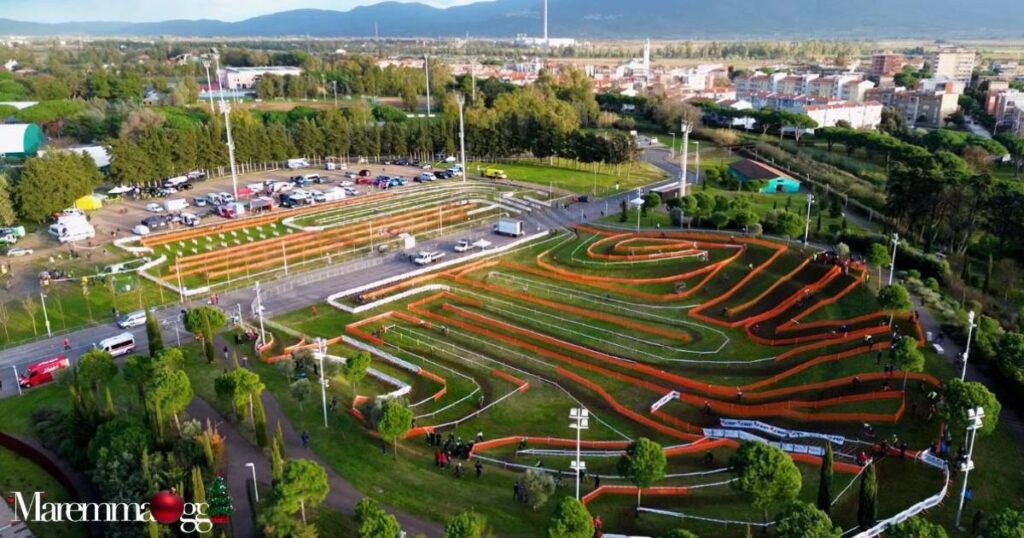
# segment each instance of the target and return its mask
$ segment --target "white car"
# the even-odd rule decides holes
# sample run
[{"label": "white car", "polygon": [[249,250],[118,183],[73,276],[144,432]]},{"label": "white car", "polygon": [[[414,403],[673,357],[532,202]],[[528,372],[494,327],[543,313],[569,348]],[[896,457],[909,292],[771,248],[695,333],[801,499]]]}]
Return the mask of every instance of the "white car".
[{"label": "white car", "polygon": [[455,245],[453,249],[456,252],[460,253],[470,251],[473,247],[469,240],[459,240]]},{"label": "white car", "polygon": [[137,224],[132,229],[132,233],[139,236],[144,236],[150,234],[151,232],[150,228],[142,224]]},{"label": "white car", "polygon": [[350,187],[354,186],[354,183],[350,181],[341,181],[339,184],[340,186],[345,187]]},{"label": "white car", "polygon": [[145,206],[146,211],[153,213],[161,213],[165,211],[165,208],[161,204],[155,203],[150,203]]},{"label": "white car", "polygon": [[9,257],[18,257],[30,255],[34,252],[32,249],[23,247],[12,247],[7,250],[6,255]]},{"label": "white car", "polygon": [[222,204],[226,204],[234,202],[234,196],[231,194],[226,192],[222,192],[218,194]]}]

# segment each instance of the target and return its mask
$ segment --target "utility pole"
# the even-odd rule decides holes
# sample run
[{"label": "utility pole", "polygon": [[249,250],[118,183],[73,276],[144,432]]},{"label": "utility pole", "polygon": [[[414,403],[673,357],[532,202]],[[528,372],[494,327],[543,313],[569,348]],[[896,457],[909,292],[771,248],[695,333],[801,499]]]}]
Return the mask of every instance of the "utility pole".
[{"label": "utility pole", "polygon": [[20,379],[17,369],[16,365],[11,365],[11,367],[14,372],[15,376],[15,386],[17,387],[18,395],[20,396],[23,394],[22,391]]},{"label": "utility pole", "polygon": [[427,112],[427,116],[428,120],[431,116],[430,87],[429,59],[428,55],[426,53],[424,56],[424,64],[426,76],[426,90]]},{"label": "utility pole", "polygon": [[321,337],[317,337],[317,343],[319,352],[318,356],[320,364],[320,371],[319,380],[321,387],[322,396],[324,428],[328,428],[328,420],[326,396],[326,389],[329,385],[329,381],[326,376],[324,366],[324,361],[326,353],[326,341]]},{"label": "utility pole", "polygon": [[960,378],[962,382],[965,380],[966,372],[973,332],[977,326],[975,322],[976,314],[974,310],[968,312],[968,335],[965,350],[962,357],[962,369]]},{"label": "utility pole", "polygon": [[48,316],[45,298],[46,298],[44,293],[40,292],[40,295],[44,317],[45,326],[47,333],[47,337],[52,337],[51,326]]},{"label": "utility pole", "polygon": [[805,231],[803,240],[803,244],[806,246],[808,243],[809,227],[810,221],[811,207],[814,201],[813,193],[809,193],[807,197],[807,209],[805,221]]},{"label": "utility pole", "polygon": [[895,269],[895,262],[897,251],[898,246],[900,243],[900,239],[898,233],[893,233],[891,240],[893,244],[893,249],[891,258],[890,273],[888,279],[888,285],[892,285]]},{"label": "utility pole", "polygon": [[681,162],[680,189],[680,197],[685,197],[687,193],[687,176],[688,154],[689,135],[692,129],[692,125],[684,117],[681,121],[681,128],[680,132],[683,139],[680,158]]},{"label": "utility pole", "polygon": [[263,309],[261,298],[261,289],[258,280],[255,284],[256,300],[256,314],[258,318],[260,326],[261,337],[260,342],[266,344]]},{"label": "utility pole", "polygon": [[460,145],[462,169],[462,182],[465,183],[467,179],[468,173],[466,166],[465,136],[464,119],[465,95],[459,94],[457,98],[459,105],[460,139]]}]

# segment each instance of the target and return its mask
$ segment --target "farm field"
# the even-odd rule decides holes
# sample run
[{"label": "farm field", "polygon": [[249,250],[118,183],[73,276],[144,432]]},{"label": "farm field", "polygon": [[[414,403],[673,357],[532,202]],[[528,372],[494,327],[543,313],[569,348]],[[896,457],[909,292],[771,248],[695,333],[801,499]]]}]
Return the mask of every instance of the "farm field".
[{"label": "farm field", "polygon": [[[438,519],[469,508],[483,512],[501,535],[534,536],[542,532],[551,506],[534,510],[510,502],[510,489],[527,467],[554,474],[563,494],[572,495],[572,430],[567,429],[569,408],[583,406],[591,411],[590,428],[583,433],[583,457],[589,470],[582,489],[591,512],[603,518],[605,531],[658,535],[681,525],[701,535],[742,536],[761,516],[732,490],[727,463],[742,438],[784,444],[804,476],[800,499],[814,502],[823,445],[830,442],[836,455],[835,521],[845,529],[856,527],[856,497],[857,455],[877,451],[878,439],[906,441],[907,452],[878,453],[880,518],[889,517],[942,491],[945,470],[925,463],[923,454],[940,435],[940,419],[929,416],[930,396],[952,369],[929,353],[924,373],[904,372],[883,372],[891,334],[909,335],[923,345],[923,335],[912,314],[896,313],[892,327],[865,284],[865,268],[854,262],[839,262],[772,241],[700,232],[625,232],[582,226],[492,259],[349,296],[334,296],[315,318],[295,312],[276,321],[308,336],[332,338],[331,356],[348,357],[369,349],[374,367],[398,383],[367,379],[354,390],[341,377],[331,381],[331,396],[342,403],[331,419],[332,434],[318,436],[311,445],[355,486],[398,508]],[[668,460],[667,476],[642,498],[640,519],[634,518],[635,487],[619,476],[614,462],[629,440],[647,437],[663,445]],[[416,417],[415,426],[400,445],[398,462],[379,453],[377,440],[367,430],[367,407],[374,397],[394,397],[401,386]],[[471,473],[474,460],[484,463],[484,476],[458,478],[434,465],[428,432],[472,446],[464,468]],[[268,363],[259,365],[296,427],[318,428],[319,410],[300,409],[287,399],[287,382]],[[972,477],[978,506],[995,506],[999,493],[985,482],[1020,493],[1020,486],[993,467],[980,467]],[[978,447],[990,453],[1013,446],[1008,433],[1002,428]],[[949,527],[955,509],[947,500],[928,516]],[[444,487],[444,499],[405,492]]]}]

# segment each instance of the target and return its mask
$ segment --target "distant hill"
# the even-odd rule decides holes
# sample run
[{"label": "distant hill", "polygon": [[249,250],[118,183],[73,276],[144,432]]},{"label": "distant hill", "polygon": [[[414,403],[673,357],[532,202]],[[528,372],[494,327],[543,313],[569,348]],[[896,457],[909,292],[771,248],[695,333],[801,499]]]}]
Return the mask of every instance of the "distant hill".
[{"label": "distant hill", "polygon": [[[971,37],[1024,38],[1024,10],[1018,0],[769,0],[550,0],[550,36],[588,38],[732,39],[755,38],[801,39],[806,38],[962,38]],[[213,20],[170,20],[150,23],[90,22],[47,24],[0,19],[0,35],[109,35],[211,37],[278,36],[353,37],[372,36],[377,22],[382,36],[421,37],[448,36],[510,37],[522,32],[534,36],[541,34],[541,0],[496,0],[443,9],[416,3],[387,2],[340,11],[303,9],[270,14],[232,23]]]}]

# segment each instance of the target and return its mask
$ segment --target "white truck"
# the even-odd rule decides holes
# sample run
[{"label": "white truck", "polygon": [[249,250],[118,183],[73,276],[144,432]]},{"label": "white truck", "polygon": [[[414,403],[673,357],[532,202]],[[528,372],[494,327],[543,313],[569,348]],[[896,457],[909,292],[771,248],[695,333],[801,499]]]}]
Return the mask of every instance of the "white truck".
[{"label": "white truck", "polygon": [[188,183],[190,177],[186,176],[179,176],[170,178],[164,181],[163,188],[172,188],[176,189],[183,184]]},{"label": "white truck", "polygon": [[460,253],[466,252],[471,250],[474,248],[472,244],[469,240],[459,240],[455,245],[453,249],[455,252]]},{"label": "white truck", "polygon": [[326,202],[330,202],[344,199],[346,196],[346,189],[339,187],[334,187],[323,192],[324,200]]},{"label": "white truck", "polygon": [[309,168],[310,166],[309,162],[303,158],[295,158],[293,159],[288,159],[286,164],[288,169],[292,169]]},{"label": "white truck", "polygon": [[431,264],[444,257],[446,253],[435,251],[431,252],[421,251],[414,256],[412,260],[414,264],[423,266]]},{"label": "white truck", "polygon": [[62,243],[72,242],[95,238],[95,229],[83,215],[70,214],[59,217],[56,223],[49,225],[48,233]]},{"label": "white truck", "polygon": [[164,206],[167,212],[176,212],[181,211],[189,207],[189,203],[187,199],[171,199],[164,202]]},{"label": "white truck", "polygon": [[500,218],[494,226],[494,231],[496,234],[514,237],[519,237],[525,234],[523,221],[514,219],[504,218]]}]

